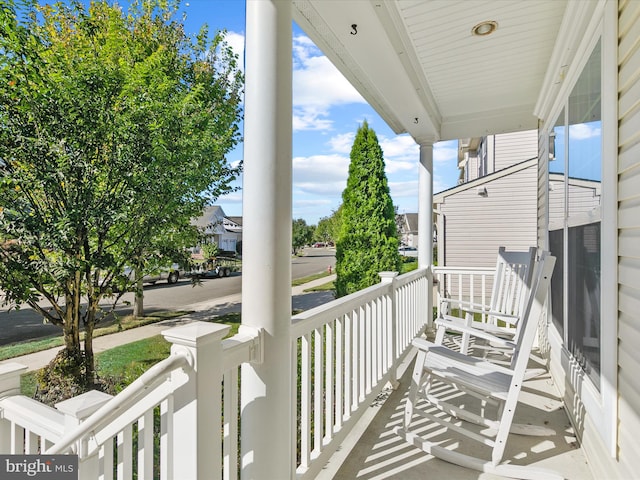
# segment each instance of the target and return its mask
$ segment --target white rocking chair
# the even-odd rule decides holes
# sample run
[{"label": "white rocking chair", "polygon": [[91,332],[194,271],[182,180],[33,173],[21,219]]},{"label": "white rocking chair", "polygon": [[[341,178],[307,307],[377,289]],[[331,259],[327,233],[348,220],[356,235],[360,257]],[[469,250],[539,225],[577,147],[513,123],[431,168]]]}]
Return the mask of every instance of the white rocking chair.
[{"label": "white rocking chair", "polygon": [[[544,252],[538,262],[522,318],[521,332],[509,368],[479,358],[466,355],[421,339],[414,339],[413,344],[418,350],[409,395],[405,407],[403,427],[396,427],[394,431],[406,440],[426,452],[445,461],[487,473],[522,479],[558,479],[563,478],[555,472],[534,467],[501,463],[509,433],[532,435],[550,435],[556,432],[544,427],[513,424],[514,413],[525,376],[528,360],[546,299],[555,258]],[[441,443],[421,437],[412,426],[416,414],[492,449],[491,460],[481,458],[445,448]],[[460,399],[465,393],[481,400],[482,406],[479,413],[470,411]],[[441,398],[432,393],[434,381],[439,386],[443,384],[457,390],[460,394]],[[496,420],[487,417],[485,410],[486,402],[498,406]],[[441,411],[436,415],[426,410],[435,408]],[[417,405],[419,400],[426,400],[426,407]],[[466,421],[486,428],[472,428]]]},{"label": "white rocking chair", "polygon": [[[437,329],[435,343],[443,344],[446,332],[453,332],[462,335],[459,345],[461,354],[469,354],[470,338],[483,339],[491,350],[491,346],[504,349],[510,353],[513,349],[517,341],[518,323],[524,311],[526,300],[529,295],[536,258],[536,248],[532,247],[527,251],[506,251],[505,247],[499,247],[491,298],[489,305],[466,302],[461,303],[455,300],[447,300],[451,305],[458,304],[459,309],[464,313],[464,318],[446,314],[436,319],[435,324]],[[483,314],[483,321],[478,321],[473,318],[476,313]]]}]

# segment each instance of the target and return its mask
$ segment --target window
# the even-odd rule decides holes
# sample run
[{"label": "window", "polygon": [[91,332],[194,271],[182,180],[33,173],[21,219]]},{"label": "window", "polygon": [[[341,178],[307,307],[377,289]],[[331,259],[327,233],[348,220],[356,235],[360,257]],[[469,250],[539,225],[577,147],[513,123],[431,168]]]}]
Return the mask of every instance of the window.
[{"label": "window", "polygon": [[597,388],[600,384],[601,345],[601,220],[602,141],[601,122],[601,45],[598,41],[567,100],[565,107],[555,123],[551,137],[555,144],[554,153],[549,165],[549,243],[551,252],[558,258],[552,281],[552,322],[562,337],[565,346]]}]

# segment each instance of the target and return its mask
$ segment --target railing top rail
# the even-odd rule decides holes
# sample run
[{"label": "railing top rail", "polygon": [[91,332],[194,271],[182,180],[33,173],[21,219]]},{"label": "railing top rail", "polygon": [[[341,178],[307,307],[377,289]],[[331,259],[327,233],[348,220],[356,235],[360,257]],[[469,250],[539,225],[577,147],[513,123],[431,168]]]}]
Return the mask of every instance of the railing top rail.
[{"label": "railing top rail", "polygon": [[55,441],[62,437],[64,433],[65,417],[63,413],[53,408],[28,397],[21,395],[14,395],[0,400],[0,408],[4,419],[17,423],[26,429],[51,441]]},{"label": "railing top rail", "polygon": [[235,336],[222,340],[223,358],[223,371],[227,371],[238,367],[243,363],[254,361],[259,354],[260,344],[260,335],[254,331],[247,331],[245,326],[241,326],[239,331]]},{"label": "railing top rail", "polygon": [[[342,315],[349,313],[371,301],[391,293],[392,283],[380,283],[370,287],[333,301],[327,304],[319,306],[296,315],[292,318],[291,333],[291,338],[295,339],[324,324]],[[403,286],[427,274],[429,267],[415,270],[396,277],[393,284],[397,287]]]},{"label": "railing top rail", "polygon": [[425,277],[431,268],[433,268],[431,265],[430,267],[420,268],[406,273],[399,276],[395,278],[395,283],[396,287],[402,286],[412,282],[420,278]]},{"label": "railing top rail", "polygon": [[181,352],[170,356],[153,366],[127,387],[119,394],[100,408],[76,428],[72,430],[47,450],[46,454],[56,454],[65,452],[76,442],[93,430],[100,424],[118,416],[120,412],[124,411],[131,405],[135,403],[144,391],[165,381],[168,374],[176,369],[181,368],[190,364],[189,355]]},{"label": "railing top rail", "polygon": [[350,312],[371,301],[389,294],[391,290],[391,284],[384,284],[380,283],[341,298],[335,300],[327,304],[316,307],[296,315],[292,318],[291,329],[291,338],[294,339],[299,337],[335,318]]},{"label": "railing top rail", "polygon": [[482,274],[491,275],[495,274],[495,267],[465,267],[443,266],[434,266],[433,269],[433,273],[436,274],[442,273],[447,274]]}]

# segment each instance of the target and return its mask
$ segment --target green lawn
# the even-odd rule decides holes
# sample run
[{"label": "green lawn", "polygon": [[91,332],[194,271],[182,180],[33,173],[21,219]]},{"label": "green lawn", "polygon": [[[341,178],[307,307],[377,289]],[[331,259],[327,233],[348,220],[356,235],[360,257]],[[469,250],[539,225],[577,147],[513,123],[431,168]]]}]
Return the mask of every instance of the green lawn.
[{"label": "green lawn", "polygon": [[[120,389],[130,383],[155,364],[169,356],[171,344],[161,335],[157,335],[149,338],[125,344],[100,353],[96,355],[96,371],[100,377],[112,379]],[[228,336],[232,336],[237,333],[240,322],[240,313],[232,313],[215,317],[211,321],[217,323],[222,323],[232,326]],[[35,371],[22,375],[21,382],[21,390],[24,395],[32,397],[36,389]]]},{"label": "green lawn", "polygon": [[[151,315],[140,318],[136,318],[132,316],[128,316],[113,324],[105,327],[97,328],[94,332],[94,338],[104,335],[110,334],[138,327],[168,319],[179,317],[191,312],[185,311],[167,311],[165,312],[158,312]],[[65,343],[61,335],[54,336],[32,341],[18,342],[0,347],[0,361],[60,346]]]}]

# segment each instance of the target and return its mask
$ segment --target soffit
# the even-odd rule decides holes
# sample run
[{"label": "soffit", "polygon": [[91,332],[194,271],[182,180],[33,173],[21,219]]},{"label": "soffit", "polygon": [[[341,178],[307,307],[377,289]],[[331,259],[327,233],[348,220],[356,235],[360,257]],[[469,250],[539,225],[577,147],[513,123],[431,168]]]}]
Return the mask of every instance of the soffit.
[{"label": "soffit", "polygon": [[[533,113],[541,90],[567,5],[566,0],[402,0],[394,1],[372,0],[294,0],[294,19],[397,133],[408,132],[418,141],[445,140],[536,128],[538,123]],[[485,37],[472,36],[471,30],[474,25],[489,20],[499,23],[496,32]],[[357,25],[355,36],[351,25]]]}]

